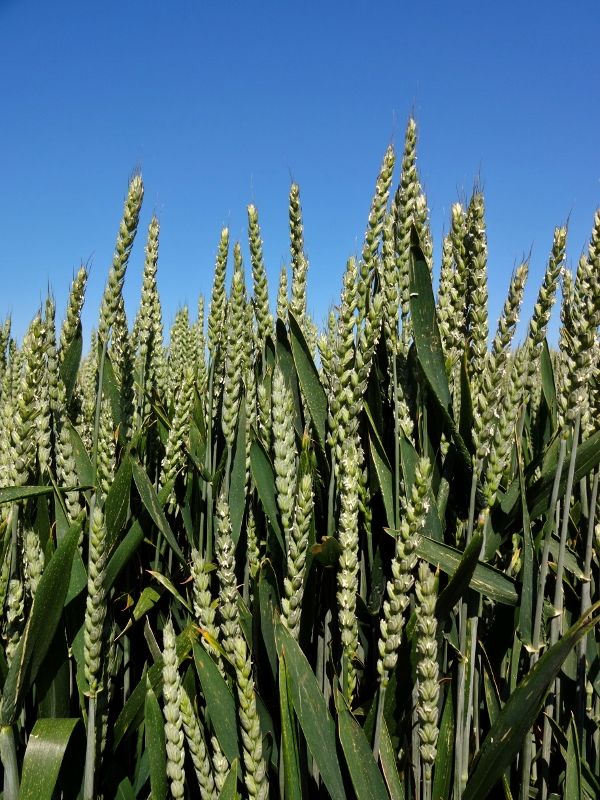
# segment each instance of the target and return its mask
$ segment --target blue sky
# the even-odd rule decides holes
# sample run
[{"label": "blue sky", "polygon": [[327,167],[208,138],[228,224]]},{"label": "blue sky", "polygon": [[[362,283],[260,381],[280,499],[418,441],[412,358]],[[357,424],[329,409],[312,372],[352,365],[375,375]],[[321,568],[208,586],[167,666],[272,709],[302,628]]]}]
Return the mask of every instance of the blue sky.
[{"label": "blue sky", "polygon": [[259,212],[273,302],[280,265],[288,259],[287,196],[291,178],[300,183],[309,261],[309,306],[319,324],[338,297],[346,257],[360,250],[374,183],[385,148],[391,140],[401,149],[407,116],[413,111],[419,126],[418,164],[428,197],[437,258],[453,201],[467,196],[478,177],[486,194],[489,244],[490,314],[497,319],[513,267],[532,248],[528,311],[541,279],[554,228],[570,215],[569,258],[574,265],[589,236],[595,208],[600,204],[600,69],[598,45],[600,6],[597,0],[529,2],[320,2],[151,2],[0,0],[0,319],[10,312],[19,337],[51,284],[61,315],[72,275],[82,261],[90,261],[92,270],[84,316],[87,332],[95,324],[129,175],[140,167],[146,190],[140,235],[132,255],[125,292],[128,313],[133,319],[140,288],[145,230],[154,210],[161,220],[159,284],[167,325],[181,303],[195,309],[198,293],[210,294],[214,256],[222,224],[246,244],[246,205],[253,201]]}]

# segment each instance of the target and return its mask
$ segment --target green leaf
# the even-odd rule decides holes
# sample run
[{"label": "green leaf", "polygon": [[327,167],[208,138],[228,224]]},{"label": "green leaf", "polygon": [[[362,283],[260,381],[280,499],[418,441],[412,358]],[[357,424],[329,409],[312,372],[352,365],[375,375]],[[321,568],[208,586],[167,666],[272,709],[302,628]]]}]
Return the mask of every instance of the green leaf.
[{"label": "green leaf", "polygon": [[[404,477],[404,488],[407,498],[410,498],[411,490],[414,484],[416,467],[419,459],[418,453],[410,440],[400,431],[399,441],[403,475]],[[424,525],[424,529],[432,539],[439,540],[443,540],[443,533],[438,512],[436,499],[431,489],[428,491],[429,502]]]},{"label": "green leaf", "polygon": [[50,717],[55,718],[66,717],[71,713],[70,694],[70,671],[69,651],[64,629],[58,628],[47,654],[44,664],[44,669],[39,671],[36,681],[36,713],[38,718]]},{"label": "green leaf", "polygon": [[70,441],[73,451],[73,456],[75,463],[75,469],[79,483],[85,486],[93,486],[94,482],[94,474],[90,458],[82,441],[76,429],[69,421],[65,421]]},{"label": "green leaf", "polygon": [[270,562],[266,560],[261,564],[258,585],[258,590],[260,610],[261,632],[273,678],[275,681],[277,674],[277,656],[274,632],[274,617],[275,609],[279,607],[279,598],[277,588],[277,579]]},{"label": "green leaf", "polygon": [[301,422],[302,418],[302,407],[300,399],[297,373],[285,325],[279,318],[276,323],[276,344],[277,362],[285,380],[286,385],[291,392],[294,402],[294,417],[293,421],[296,434],[301,438],[303,431]]},{"label": "green leaf", "polygon": [[237,790],[238,772],[238,760],[236,757],[232,762],[219,795],[219,800],[239,800],[239,795]]},{"label": "green leaf", "polygon": [[339,540],[333,536],[324,536],[320,542],[316,543],[311,547],[310,551],[315,560],[319,562],[324,568],[332,568],[337,566],[342,550]]},{"label": "green leaf", "polygon": [[131,462],[134,481],[141,499],[146,509],[157,527],[161,532],[167,541],[174,553],[182,564],[185,562],[185,558],[177,542],[168,522],[155,490],[146,473],[142,466],[136,461],[132,459]]},{"label": "green leaf", "polygon": [[150,781],[152,800],[166,800],[168,788],[167,784],[165,736],[163,715],[155,694],[151,687],[148,687],[146,695],[144,716],[145,724],[145,743],[149,761]]},{"label": "green leaf", "polygon": [[78,718],[44,718],[36,721],[30,734],[23,762],[21,789],[19,796],[20,800],[52,800],[64,756],[74,731],[80,721]]},{"label": "green leaf", "polygon": [[313,428],[323,454],[326,450],[327,399],[319,377],[318,373],[301,329],[292,313],[288,310],[288,320],[289,324],[291,349],[298,378],[313,424]]},{"label": "green leaf", "polygon": [[115,426],[121,431],[122,425],[121,392],[109,354],[106,352],[103,370],[103,378],[102,387],[104,396],[109,400],[111,407],[113,421]]},{"label": "green leaf", "polygon": [[235,758],[239,758],[239,749],[237,737],[237,721],[235,701],[228,686],[214,661],[202,645],[195,644],[193,648],[194,660],[211,721],[221,748],[228,761],[232,763]]},{"label": "green leaf", "polygon": [[308,746],[332,800],[345,800],[346,794],[337,758],[335,726],[310,665],[299,645],[281,623],[277,623],[275,630],[276,643],[279,655],[283,656],[289,677],[293,706]]},{"label": "green leaf", "polygon": [[137,621],[147,614],[155,605],[159,600],[161,595],[152,587],[149,586],[144,588],[136,604],[132,613],[133,619]]},{"label": "green leaf", "polygon": [[[396,753],[392,744],[385,719],[382,719],[382,725],[379,756],[381,764],[381,768],[385,779],[390,800],[405,800],[405,795],[404,788],[399,775],[397,767],[397,760]],[[433,797],[443,797],[434,793]]]},{"label": "green leaf", "polygon": [[281,730],[282,750],[284,773],[284,800],[302,800],[299,754],[290,684],[283,656],[279,656],[279,671],[278,675]]},{"label": "green leaf", "polygon": [[274,471],[269,458],[261,442],[256,439],[251,443],[250,454],[252,476],[264,511],[268,521],[275,534],[283,553],[285,553],[284,541],[279,523],[276,496]]},{"label": "green leaf", "polygon": [[377,436],[369,435],[370,452],[373,466],[381,493],[384,505],[388,525],[393,527],[394,523],[393,475],[389,462],[381,444]]},{"label": "green leaf", "polygon": [[374,758],[372,749],[366,737],[364,732],[348,709],[345,700],[340,692],[336,690],[336,705],[338,712],[338,731],[347,766],[352,782],[358,800],[388,800],[387,790],[381,773]]},{"label": "green leaf", "polygon": [[236,546],[239,539],[245,509],[246,497],[246,414],[245,401],[242,397],[238,416],[237,433],[231,474],[229,494],[229,506],[233,541]]},{"label": "green leaf", "polygon": [[0,504],[10,503],[36,496],[52,494],[54,490],[52,486],[13,486],[0,489]]},{"label": "green leaf", "polygon": [[438,597],[436,604],[436,616],[441,620],[448,616],[458,602],[468,590],[478,563],[483,541],[483,533],[476,533],[463,552],[460,562],[442,593]]},{"label": "green leaf", "polygon": [[[519,598],[512,579],[495,569],[480,561],[476,565],[470,585],[470,588],[496,601],[509,605],[516,605]],[[442,571],[451,576],[455,573],[464,554],[455,548],[437,541],[422,536],[417,547],[417,552],[419,556],[427,561],[434,567],[439,567]]]},{"label": "green leaf", "polygon": [[[581,781],[583,792],[591,798],[600,797],[600,777],[594,773],[585,759],[580,757],[581,773]],[[567,754],[568,742],[567,737],[561,727],[550,717],[549,720],[553,736],[560,749],[564,759],[567,760]]]},{"label": "green leaf", "polygon": [[558,673],[563,662],[571,650],[600,620],[598,613],[600,606],[599,601],[565,633],[562,638],[546,651],[517,688],[512,692],[482,744],[478,757],[474,764],[463,795],[463,800],[484,800],[521,748],[524,737],[533,725],[541,709],[548,688]]},{"label": "green leaf", "polygon": [[138,520],[137,519],[119,544],[110,558],[105,573],[105,577],[104,584],[106,593],[112,588],[121,572],[129,561],[137,551],[144,539],[144,532]]},{"label": "green leaf", "polygon": [[117,539],[127,520],[132,474],[131,458],[126,454],[119,467],[106,497],[104,508],[105,514],[105,521],[108,537],[108,545],[110,550]]},{"label": "green leaf", "polygon": [[[6,503],[12,503],[24,499],[52,494],[55,490],[54,485],[37,485],[35,486],[17,486],[5,487],[0,489],[0,505]],[[62,493],[73,490],[71,488],[67,489],[59,486],[57,490]],[[73,487],[79,489],[89,488],[89,486]]]},{"label": "green leaf", "polygon": [[430,272],[413,230],[410,252],[410,310],[415,343],[420,365],[431,388],[441,408],[450,414],[451,401],[441,340],[436,317],[436,306],[432,288]]},{"label": "green leaf", "polygon": [[35,681],[38,672],[43,663],[61,619],[71,577],[71,567],[82,525],[77,524],[72,526],[46,566],[39,583],[22,636],[10,666],[3,690],[2,702],[0,706],[0,724],[10,726],[17,720],[24,698]]},{"label": "green leaf", "polygon": [[65,388],[67,406],[71,399],[76,383],[77,376],[81,359],[82,349],[82,328],[80,320],[77,325],[75,336],[64,353],[60,369],[60,375]]},{"label": "green leaf", "polygon": [[[158,659],[142,678],[129,696],[116,721],[113,730],[113,751],[116,751],[119,745],[125,736],[140,725],[143,720],[145,701],[148,687],[149,685],[159,697],[162,692],[162,670],[163,664],[162,659]],[[197,637],[197,627],[191,623],[176,638],[176,651],[179,664],[188,656]]]},{"label": "green leaf", "polygon": [[579,744],[577,733],[573,717],[571,717],[567,738],[566,771],[564,793],[564,800],[584,800],[582,789],[581,763]]},{"label": "green leaf", "polygon": [[456,425],[452,414],[451,401],[440,334],[436,317],[436,307],[429,270],[418,242],[418,237],[413,226],[411,233],[411,240],[409,274],[410,286],[410,306],[415,346],[420,366],[433,398],[442,415],[451,435],[460,459],[461,474],[464,470],[464,478],[468,478],[466,485],[470,484],[472,469],[471,455]]},{"label": "green leaf", "polygon": [[187,601],[178,591],[169,578],[158,572],[153,570],[148,570],[148,573],[154,577],[173,597],[191,613],[192,613],[192,609]]},{"label": "green leaf", "polygon": [[557,404],[554,375],[550,353],[547,341],[545,338],[541,358],[540,366],[542,390],[547,406],[550,411],[553,424],[553,427],[556,427],[557,410]]},{"label": "green leaf", "polygon": [[117,789],[116,800],[137,800],[135,792],[128,778],[124,778],[120,783]]},{"label": "green leaf", "polygon": [[437,752],[433,775],[432,788],[432,798],[445,798],[450,797],[454,757],[455,727],[455,719],[453,695],[452,691],[447,690],[441,717],[437,747]]}]

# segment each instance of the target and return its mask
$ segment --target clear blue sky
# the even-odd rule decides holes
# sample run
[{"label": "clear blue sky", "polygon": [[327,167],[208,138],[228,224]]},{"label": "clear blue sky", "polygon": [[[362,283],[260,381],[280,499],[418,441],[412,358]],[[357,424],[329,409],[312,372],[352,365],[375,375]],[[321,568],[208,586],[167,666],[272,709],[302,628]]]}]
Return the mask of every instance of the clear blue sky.
[{"label": "clear blue sky", "polygon": [[468,195],[478,175],[487,195],[491,315],[497,318],[513,266],[533,247],[528,310],[541,279],[554,228],[570,215],[569,259],[574,265],[589,236],[595,208],[600,204],[600,4],[595,0],[575,2],[349,2],[152,2],[0,0],[0,319],[10,312],[19,337],[51,284],[61,316],[72,274],[83,260],[93,264],[84,318],[88,333],[96,318],[130,173],[141,167],[146,190],[141,233],[133,252],[124,292],[131,323],[139,296],[145,229],[154,210],[162,221],[159,284],[167,325],[180,303],[195,308],[199,292],[210,294],[214,256],[222,224],[246,244],[246,204],[258,206],[273,299],[281,262],[288,259],[287,196],[291,177],[300,183],[309,261],[309,305],[318,323],[338,298],[345,259],[361,247],[372,190],[382,155],[390,140],[401,147],[406,119],[413,110],[419,126],[418,164],[429,201],[437,257],[452,202]]}]

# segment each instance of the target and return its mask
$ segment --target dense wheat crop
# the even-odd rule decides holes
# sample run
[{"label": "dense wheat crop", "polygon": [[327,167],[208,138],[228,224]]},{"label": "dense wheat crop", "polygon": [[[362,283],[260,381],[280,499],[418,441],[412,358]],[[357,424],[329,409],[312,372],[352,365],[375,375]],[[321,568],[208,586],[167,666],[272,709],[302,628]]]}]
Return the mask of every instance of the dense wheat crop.
[{"label": "dense wheat crop", "polygon": [[[227,228],[219,234],[211,300],[199,299],[197,315],[182,307],[165,335],[158,289],[159,221],[153,217],[147,232],[141,301],[132,325],[126,319],[122,291],[143,200],[141,177],[130,183],[95,333],[84,348],[80,319],[88,275],[83,267],[75,278],[60,330],[52,296],[36,314],[20,345],[11,338],[9,321],[0,330],[0,595],[2,607],[0,662],[0,744],[5,800],[20,798],[328,798],[382,799],[589,798],[600,797],[600,621],[598,490],[600,459],[600,212],[595,215],[589,246],[572,272],[566,257],[566,228],[548,236],[548,264],[523,341],[514,340],[529,264],[516,267],[498,325],[489,319],[484,195],[476,189],[467,205],[454,204],[443,244],[439,288],[432,290],[433,252],[427,206],[415,164],[416,126],[410,119],[399,170],[391,147],[382,160],[360,255],[346,264],[339,301],[321,332],[307,313],[308,265],[298,185],[289,194],[290,270],[283,268],[277,293],[268,284],[257,208],[248,206],[248,243],[231,243]],[[557,347],[549,348],[545,334],[560,284],[561,326]]]}]

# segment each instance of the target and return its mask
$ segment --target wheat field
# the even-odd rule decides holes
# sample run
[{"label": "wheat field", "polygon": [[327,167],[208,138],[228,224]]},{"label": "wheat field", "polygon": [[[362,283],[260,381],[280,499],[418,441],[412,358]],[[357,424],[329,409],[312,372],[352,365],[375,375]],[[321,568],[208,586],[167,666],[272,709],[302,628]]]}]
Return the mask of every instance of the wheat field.
[{"label": "wheat field", "polygon": [[[11,338],[10,319],[0,329],[0,596],[2,604],[0,662],[0,746],[4,799],[319,798],[373,800],[589,799],[600,797],[600,622],[598,488],[600,461],[600,211],[593,215],[590,242],[574,270],[568,265],[566,226],[549,232],[547,267],[523,338],[515,336],[528,274],[528,261],[515,268],[499,321],[489,319],[484,194],[476,187],[467,204],[455,203],[436,266],[425,198],[416,166],[417,124],[410,118],[401,158],[389,147],[377,177],[361,253],[346,263],[339,299],[321,331],[307,312],[308,273],[299,186],[292,184],[289,196],[290,265],[282,268],[278,288],[268,285],[257,208],[248,205],[248,241],[232,243],[227,228],[218,237],[211,297],[177,311],[170,331],[164,331],[158,288],[159,221],[153,216],[146,237],[141,296],[136,316],[128,323],[122,292],[144,196],[141,175],[131,178],[95,330],[84,345],[81,320],[88,274],[83,266],[74,278],[60,326],[52,294],[35,314],[21,343]],[[556,295],[561,298],[558,342],[546,340]]]}]

